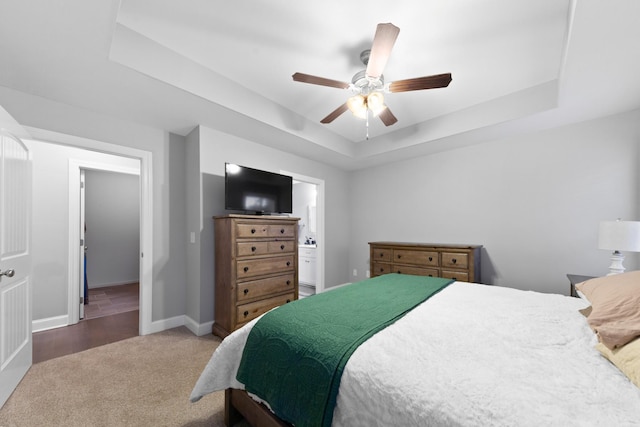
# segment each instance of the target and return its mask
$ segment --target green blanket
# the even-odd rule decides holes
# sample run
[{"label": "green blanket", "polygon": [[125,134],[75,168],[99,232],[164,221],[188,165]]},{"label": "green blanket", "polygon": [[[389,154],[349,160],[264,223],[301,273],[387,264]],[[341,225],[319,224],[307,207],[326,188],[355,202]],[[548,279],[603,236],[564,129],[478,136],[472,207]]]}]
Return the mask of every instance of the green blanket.
[{"label": "green blanket", "polygon": [[396,274],[388,274],[356,283],[284,305],[265,314],[254,326],[248,337],[237,376],[238,381],[244,383],[248,391],[267,401],[276,415],[298,427],[311,426],[330,426],[336,401],[342,373],[349,358],[359,345],[378,332],[454,281],[446,279]]}]

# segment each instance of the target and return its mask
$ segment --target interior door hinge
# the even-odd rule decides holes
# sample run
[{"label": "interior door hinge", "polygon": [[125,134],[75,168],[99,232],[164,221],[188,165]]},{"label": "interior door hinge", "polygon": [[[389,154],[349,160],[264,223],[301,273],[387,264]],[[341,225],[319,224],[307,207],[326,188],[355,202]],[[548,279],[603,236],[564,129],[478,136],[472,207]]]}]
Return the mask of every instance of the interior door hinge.
[{"label": "interior door hinge", "polygon": [[83,246],[84,244],[84,239],[80,239],[80,246]]},{"label": "interior door hinge", "polygon": [[83,305],[84,303],[84,297],[80,297],[79,300],[80,298],[80,304]]}]

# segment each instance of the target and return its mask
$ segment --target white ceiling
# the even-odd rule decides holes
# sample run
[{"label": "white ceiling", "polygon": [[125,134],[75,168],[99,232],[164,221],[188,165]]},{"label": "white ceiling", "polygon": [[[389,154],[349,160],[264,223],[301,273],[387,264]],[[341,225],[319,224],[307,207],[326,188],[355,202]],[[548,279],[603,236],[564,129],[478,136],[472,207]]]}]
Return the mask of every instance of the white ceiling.
[{"label": "white ceiling", "polygon": [[[89,110],[153,126],[184,135],[200,124],[348,169],[456,147],[629,110],[640,107],[640,49],[640,2],[633,0],[527,0],[353,1],[257,1],[213,2],[209,0],[143,0],[101,1],[3,0],[0,28],[0,85]],[[328,126],[318,122],[350,97],[350,91],[295,82],[290,77],[295,71],[348,82],[364,66],[358,58],[361,51],[370,47],[377,23],[391,22],[401,30],[384,73],[387,82],[451,71],[454,79],[448,88],[385,95],[386,102],[399,121],[387,128],[376,118],[370,119],[367,139],[366,122],[346,112]]]}]

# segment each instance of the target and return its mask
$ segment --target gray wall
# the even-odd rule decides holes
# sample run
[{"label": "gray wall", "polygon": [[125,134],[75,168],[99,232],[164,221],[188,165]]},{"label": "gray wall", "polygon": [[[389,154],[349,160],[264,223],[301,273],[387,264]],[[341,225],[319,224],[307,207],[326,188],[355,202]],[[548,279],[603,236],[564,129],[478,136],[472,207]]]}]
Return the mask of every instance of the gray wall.
[{"label": "gray wall", "polygon": [[[286,170],[326,180],[325,275],[326,288],[363,277],[368,265],[368,241],[379,240],[479,243],[483,245],[483,282],[549,292],[568,293],[565,273],[601,275],[607,271],[609,253],[597,249],[597,223],[604,219],[640,219],[638,204],[638,156],[640,112],[636,111],[530,135],[495,141],[351,173],[203,127],[185,139],[168,132],[90,112],[0,87],[1,104],[23,125],[152,152],[153,196],[153,321],[185,315],[202,324],[213,319],[213,240],[210,217],[222,212],[220,182],[225,160],[276,172]],[[34,239],[40,233],[54,233],[39,249],[34,241],[34,252],[44,257],[34,264],[34,319],[66,314],[66,264],[49,258],[54,251],[67,252],[66,212],[46,206],[37,220],[34,212]],[[638,268],[637,255],[628,255],[625,264],[628,269]],[[196,243],[188,243],[191,230],[196,234]],[[359,277],[352,278],[350,272],[357,268]],[[51,174],[47,179],[64,179]],[[197,212],[191,212],[195,199]]]},{"label": "gray wall", "polygon": [[[100,114],[96,114],[87,109],[76,108],[0,86],[0,99],[3,106],[22,126],[32,127],[75,137],[89,138],[93,140],[147,151],[152,155],[153,203],[153,262],[152,321],[158,321],[185,315],[186,257],[178,251],[184,243],[185,235],[176,236],[176,230],[184,232],[185,217],[171,207],[184,202],[184,185],[179,182],[184,179],[184,154],[171,158],[175,151],[179,154],[183,149],[183,138],[173,136],[166,131]],[[67,314],[66,283],[62,286],[49,286],[51,277],[64,278],[67,271],[58,271],[56,266],[44,262],[36,263],[34,258],[34,275],[42,271],[40,284],[34,283],[33,320]],[[37,223],[34,216],[33,239],[47,224],[57,228],[62,237],[57,240],[60,244],[47,247],[46,251],[68,251],[66,226],[59,221],[66,221],[66,214]],[[71,143],[81,148],[84,142],[78,139]],[[44,304],[40,304],[39,298],[45,299],[47,295],[52,295]],[[171,193],[177,187],[181,188],[178,193]],[[60,138],[69,143],[69,138]],[[47,276],[50,271],[56,276]]]},{"label": "gray wall", "polygon": [[33,272],[32,282],[33,304],[33,319],[38,320],[68,315],[69,266],[69,160],[74,159],[94,163],[108,164],[131,168],[137,167],[140,162],[81,149],[36,141],[26,141],[31,152],[33,165],[32,190],[33,207],[32,218],[32,235],[31,239]]},{"label": "gray wall", "polygon": [[197,185],[190,186],[187,190],[189,200],[202,200],[201,204],[190,203],[188,207],[187,220],[187,232],[196,232],[198,242],[189,246],[189,265],[198,262],[193,260],[194,254],[199,251],[199,278],[190,274],[188,283],[189,295],[187,307],[187,316],[202,324],[213,320],[214,258],[214,242],[212,217],[228,213],[224,208],[224,163],[229,162],[275,172],[285,170],[324,180],[326,188],[325,204],[326,210],[325,253],[326,265],[325,286],[330,287],[346,282],[348,278],[349,213],[348,173],[327,165],[267,147],[214,130],[202,127],[192,132],[187,139],[190,182],[195,182],[193,162],[199,159],[202,194],[195,194]]},{"label": "gray wall", "polygon": [[[357,268],[362,279],[369,264],[368,242],[379,240],[421,242],[482,244],[482,282],[539,291],[568,294],[570,288],[565,274],[604,275],[609,265],[609,252],[597,249],[598,221],[615,219],[640,220],[638,195],[640,191],[638,172],[640,137],[640,110],[529,135],[491,142],[355,172],[351,178],[350,216],[351,220],[350,258],[352,268]],[[637,268],[637,254],[628,254],[625,265],[629,270]]]},{"label": "gray wall", "polygon": [[139,176],[96,170],[85,170],[85,221],[86,225],[85,244],[88,249],[86,253],[88,286],[90,288],[118,285],[137,282],[139,278],[139,267],[140,203]]}]

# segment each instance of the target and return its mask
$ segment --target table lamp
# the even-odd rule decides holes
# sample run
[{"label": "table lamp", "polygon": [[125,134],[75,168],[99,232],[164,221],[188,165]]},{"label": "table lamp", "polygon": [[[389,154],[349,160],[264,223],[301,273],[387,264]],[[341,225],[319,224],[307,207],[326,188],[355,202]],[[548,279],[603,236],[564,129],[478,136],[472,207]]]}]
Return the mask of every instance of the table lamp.
[{"label": "table lamp", "polygon": [[623,273],[625,269],[623,265],[624,256],[620,251],[633,252],[640,252],[640,221],[623,221],[619,219],[615,221],[600,221],[599,234],[598,249],[613,250],[608,276],[616,274]]}]

